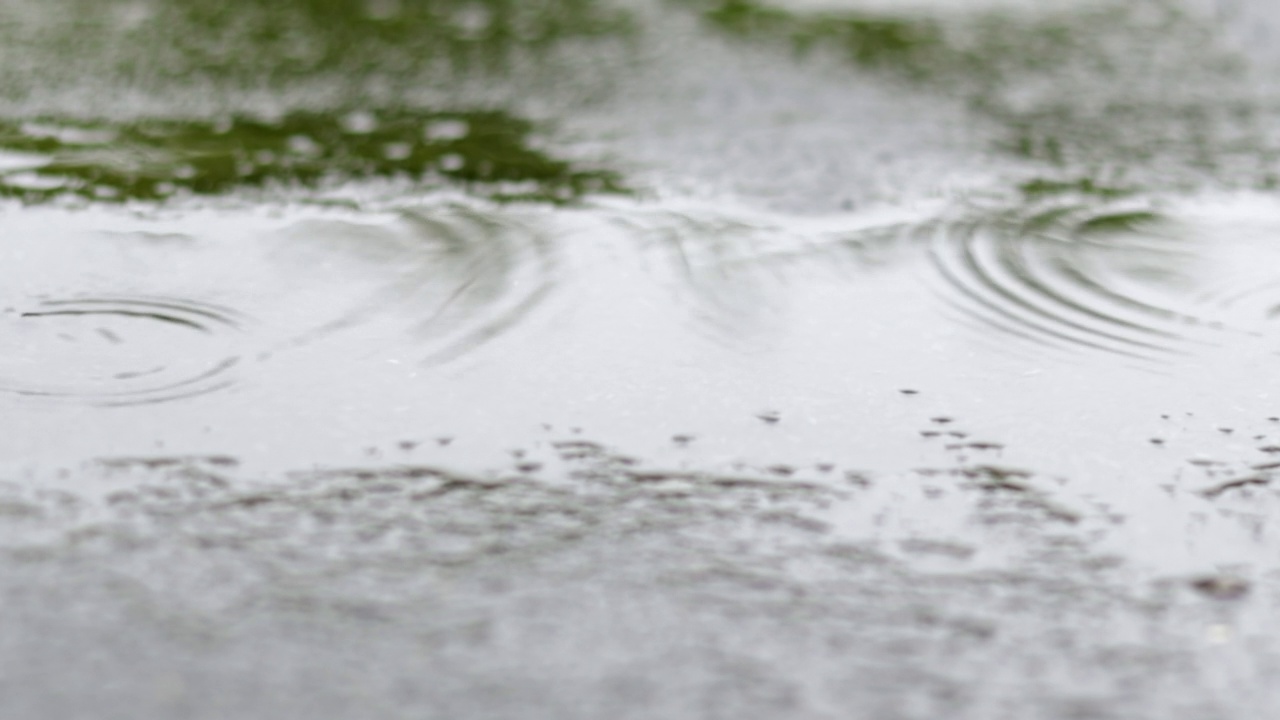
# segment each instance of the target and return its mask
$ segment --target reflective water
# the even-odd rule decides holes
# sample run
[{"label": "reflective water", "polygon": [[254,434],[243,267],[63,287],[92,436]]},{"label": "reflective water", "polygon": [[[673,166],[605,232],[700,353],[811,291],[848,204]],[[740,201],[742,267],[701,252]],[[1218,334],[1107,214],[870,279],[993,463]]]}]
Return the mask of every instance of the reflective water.
[{"label": "reflective water", "polygon": [[123,124],[76,122],[29,122],[0,128],[0,194],[33,202],[72,194],[100,201],[158,200],[176,193],[213,194],[251,187],[331,184],[356,178],[398,178],[424,184],[461,183],[499,199],[570,201],[587,192],[620,191],[615,173],[575,169],[567,162],[548,157],[530,145],[531,123],[496,112],[424,113],[357,110],[342,114],[293,113],[268,123],[238,116],[214,122],[147,121]]},{"label": "reflective water", "polygon": [[1277,18],[1262,3],[1066,2],[619,3],[291,2],[87,4],[10,4],[0,15],[7,83],[0,86],[0,519],[0,706],[5,717],[1259,717],[1274,710],[1277,479],[1280,209],[1269,54],[1249,42]]}]

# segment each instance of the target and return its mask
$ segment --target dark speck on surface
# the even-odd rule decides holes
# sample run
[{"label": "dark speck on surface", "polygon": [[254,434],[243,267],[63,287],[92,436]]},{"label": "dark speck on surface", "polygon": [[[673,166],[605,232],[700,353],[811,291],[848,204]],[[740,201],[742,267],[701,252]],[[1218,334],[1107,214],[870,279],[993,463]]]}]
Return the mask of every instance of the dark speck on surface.
[{"label": "dark speck on surface", "polygon": [[1237,577],[1225,575],[1211,575],[1192,579],[1190,583],[1191,587],[1200,593],[1215,600],[1228,601],[1241,599],[1249,593],[1251,586],[1247,580]]},{"label": "dark speck on surface", "polygon": [[1200,491],[1201,496],[1211,499],[1216,498],[1230,491],[1252,487],[1258,487],[1267,486],[1271,484],[1270,478],[1258,476],[1250,476],[1226,481]]}]

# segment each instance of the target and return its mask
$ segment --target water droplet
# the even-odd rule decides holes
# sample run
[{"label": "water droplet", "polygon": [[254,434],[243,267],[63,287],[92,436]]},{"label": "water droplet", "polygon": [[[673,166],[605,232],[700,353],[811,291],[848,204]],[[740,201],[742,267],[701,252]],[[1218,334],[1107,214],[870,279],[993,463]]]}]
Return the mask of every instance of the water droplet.
[{"label": "water droplet", "polygon": [[424,129],[424,139],[430,142],[446,142],[458,140],[468,135],[470,131],[470,126],[465,120],[455,119],[442,119],[427,123]]},{"label": "water droplet", "polygon": [[342,128],[348,133],[361,135],[373,133],[378,128],[378,121],[375,115],[367,111],[355,111],[344,116],[341,120]]},{"label": "water droplet", "polygon": [[383,147],[383,155],[387,160],[396,161],[400,161],[408,159],[413,154],[413,146],[407,143],[389,143]]}]

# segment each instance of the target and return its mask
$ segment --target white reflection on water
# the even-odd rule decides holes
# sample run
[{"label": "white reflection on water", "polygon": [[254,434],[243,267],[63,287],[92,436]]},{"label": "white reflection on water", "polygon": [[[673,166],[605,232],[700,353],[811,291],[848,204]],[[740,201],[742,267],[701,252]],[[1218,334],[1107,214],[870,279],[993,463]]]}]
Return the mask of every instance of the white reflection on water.
[{"label": "white reflection on water", "polygon": [[[452,467],[484,473],[576,432],[657,466],[832,482],[852,471],[899,478],[867,506],[839,506],[837,526],[865,527],[879,509],[892,508],[905,536],[919,523],[961,518],[925,491],[932,484],[987,484],[984,465],[1021,467],[1035,474],[1021,493],[1053,516],[1106,525],[1114,514],[1144,518],[1143,533],[1177,533],[1210,502],[1233,503],[1238,491],[1204,492],[1250,472],[1270,483],[1265,448],[1280,441],[1273,422],[1276,287],[1272,264],[1280,207],[1261,199],[1165,203],[1159,224],[1115,222],[1117,215],[1068,207],[1052,224],[982,208],[936,206],[795,220],[723,205],[607,203],[571,211],[446,202],[363,210],[328,207],[170,210],[143,217],[119,210],[30,208],[8,219],[2,267],[7,354],[0,366],[15,422],[0,443],[0,458],[9,463],[61,464],[98,456],[198,453],[233,456],[268,471],[368,462],[402,439]],[[1193,553],[1142,540],[1127,552],[1170,567],[1242,551],[1251,541],[1226,521],[1211,523]],[[1111,352],[1127,332],[1178,347],[1154,363]],[[939,253],[982,252],[985,275],[940,272]],[[149,404],[144,407],[83,407],[119,404],[113,391]],[[924,505],[903,500],[900,489],[915,485]],[[65,402],[38,403],[38,387]],[[1027,342],[1049,329],[1056,343]],[[983,321],[995,308],[1005,323]]]}]

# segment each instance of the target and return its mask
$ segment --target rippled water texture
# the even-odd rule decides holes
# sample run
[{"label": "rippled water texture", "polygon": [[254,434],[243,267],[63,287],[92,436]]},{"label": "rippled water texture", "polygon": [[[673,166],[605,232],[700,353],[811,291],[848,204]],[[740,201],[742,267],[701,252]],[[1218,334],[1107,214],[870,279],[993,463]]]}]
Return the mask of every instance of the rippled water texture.
[{"label": "rippled water texture", "polygon": [[337,334],[367,353],[409,347],[406,362],[428,363],[463,354],[498,335],[540,304],[556,283],[556,256],[536,218],[524,221],[462,206],[445,205],[361,213],[334,211],[298,212],[286,220],[262,217],[262,213],[183,213],[178,220],[139,220],[119,215],[91,213],[54,226],[34,211],[32,225],[11,224],[22,239],[8,242],[5,267],[6,345],[20,352],[6,361],[3,384],[11,394],[113,404],[160,402],[230,387],[253,366]]},{"label": "rippled water texture", "polygon": [[959,223],[941,230],[930,253],[951,302],[968,316],[1023,340],[1066,351],[1089,349],[1137,359],[1159,361],[1170,355],[1192,353],[1194,345],[1212,341],[1202,338],[1206,329],[1224,329],[1211,308],[1197,310],[1186,296],[1202,284],[1216,284],[1222,280],[1198,276],[1209,258],[1197,257],[1194,240],[1171,219],[1146,211],[1090,214],[1067,206],[1033,212],[1024,217],[996,218],[989,222]]},{"label": "rippled water texture", "polygon": [[1280,140],[1270,34],[1280,20],[1261,0],[825,1],[192,0],[17,0],[0,8],[0,640],[0,718],[1005,718],[1257,718],[1279,709],[1275,517],[1280,479]]},{"label": "rippled water texture", "polygon": [[219,337],[239,330],[235,316],[220,308],[164,297],[86,297],[70,299],[48,299],[26,304],[6,331],[6,342],[14,354],[7,358],[3,374],[5,391],[24,397],[82,400],[102,404],[148,403],[179,399],[228,387],[232,381],[225,376],[241,362],[237,355],[225,355],[227,342]]}]

